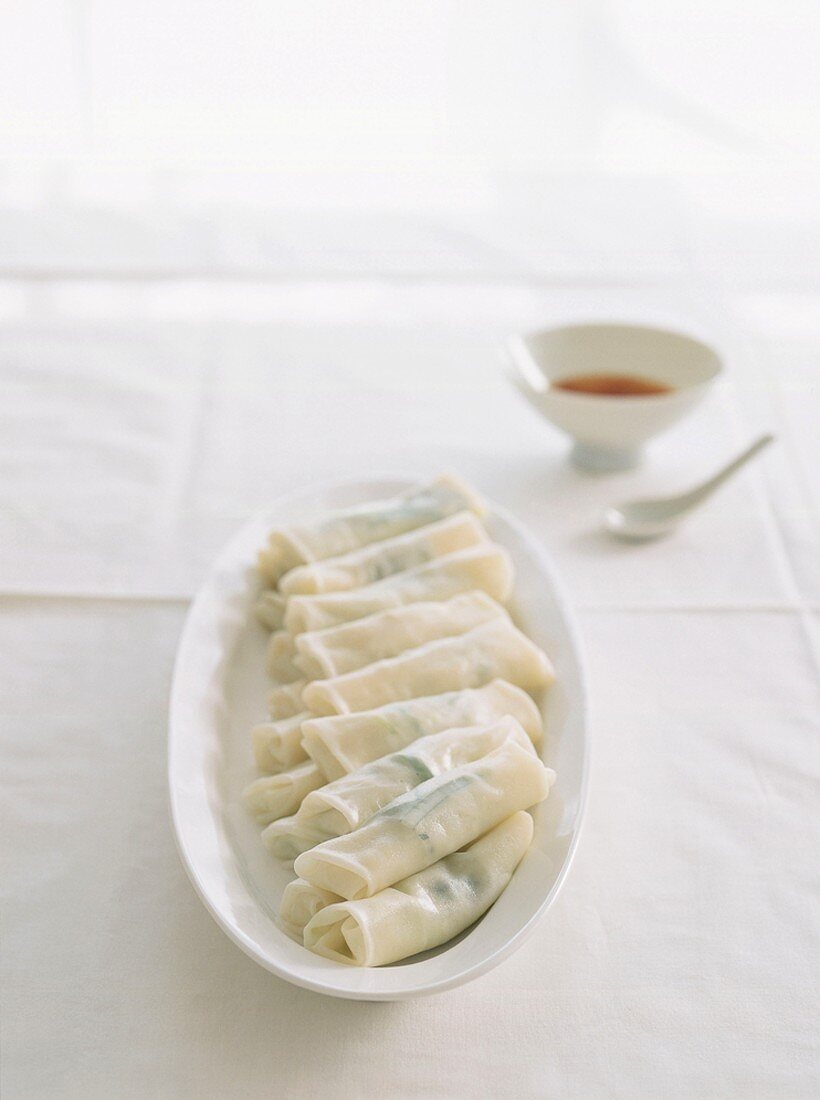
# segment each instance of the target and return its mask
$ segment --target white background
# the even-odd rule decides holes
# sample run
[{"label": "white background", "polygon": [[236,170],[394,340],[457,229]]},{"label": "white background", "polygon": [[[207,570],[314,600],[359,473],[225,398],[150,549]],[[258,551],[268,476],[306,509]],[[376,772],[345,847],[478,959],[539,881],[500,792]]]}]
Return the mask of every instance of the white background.
[{"label": "white background", "polygon": [[[0,13],[0,622],[3,759],[2,1093],[4,1098],[309,1096],[472,1097],[813,1097],[818,1091],[820,592],[820,300],[820,10],[815,2],[342,3],[15,1]],[[212,923],[185,880],[168,826],[164,769],[167,696],[173,655],[187,603],[220,545],[252,511],[301,483],[373,470],[431,472],[453,466],[527,521],[557,559],[578,610],[591,664],[594,749],[590,809],[576,865],[560,899],[526,947],[488,977],[429,1001],[391,1006],[335,1002],[289,987],[249,962]],[[655,444],[642,471],[588,480],[564,465],[565,442],[536,420],[504,380],[498,348],[506,333],[554,321],[597,316],[666,319],[709,334],[727,354],[727,378],[703,410]],[[596,529],[600,508],[623,495],[686,484],[763,428],[778,433],[778,444],[673,541],[634,550],[611,544]]]}]

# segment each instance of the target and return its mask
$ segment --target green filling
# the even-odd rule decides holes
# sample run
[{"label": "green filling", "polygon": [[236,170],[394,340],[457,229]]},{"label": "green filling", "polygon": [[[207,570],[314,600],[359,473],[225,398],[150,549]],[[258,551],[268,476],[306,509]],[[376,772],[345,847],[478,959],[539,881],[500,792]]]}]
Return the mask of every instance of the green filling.
[{"label": "green filling", "polygon": [[395,762],[408,768],[416,777],[419,784],[433,777],[435,773],[431,771],[422,759],[413,755],[401,753],[397,753],[392,758]]},{"label": "green filling", "polygon": [[[394,804],[381,811],[380,817],[399,820],[410,828],[417,829],[427,815],[433,812],[440,804],[456,794],[460,790],[470,785],[473,780],[470,775],[463,775],[446,781],[424,795],[420,796],[413,794],[404,796]],[[420,839],[428,839],[426,834],[419,833]]]}]

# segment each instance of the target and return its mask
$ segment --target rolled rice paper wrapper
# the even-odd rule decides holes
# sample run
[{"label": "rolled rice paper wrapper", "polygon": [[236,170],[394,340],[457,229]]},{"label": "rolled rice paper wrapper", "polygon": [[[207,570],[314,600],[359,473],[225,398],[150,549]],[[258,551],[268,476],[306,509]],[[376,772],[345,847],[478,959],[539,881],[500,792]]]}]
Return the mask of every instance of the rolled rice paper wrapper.
[{"label": "rolled rice paper wrapper", "polygon": [[310,679],[334,677],[365,666],[379,660],[395,656],[433,640],[461,634],[491,619],[509,617],[504,608],[483,592],[471,591],[445,601],[423,602],[381,612],[353,622],[319,631],[298,635],[295,639],[295,662]]},{"label": "rolled rice paper wrapper", "polygon": [[247,786],[243,794],[243,800],[247,809],[261,825],[266,825],[278,819],[295,813],[306,795],[324,783],[324,776],[312,762],[308,762],[287,771],[271,776],[265,776],[255,780]]},{"label": "rolled rice paper wrapper", "polygon": [[278,685],[269,692],[267,699],[267,703],[270,716],[274,721],[295,716],[303,710],[302,693],[307,684],[307,679],[301,679],[288,684]]},{"label": "rolled rice paper wrapper", "polygon": [[380,966],[396,962],[445,943],[468,927],[488,910],[506,887],[532,841],[533,823],[529,813],[521,811],[509,817],[463,851],[448,855],[424,870],[402,880],[367,899],[321,905],[304,928],[304,945],[318,954],[335,961],[362,966]]},{"label": "rolled rice paper wrapper", "polygon": [[483,687],[451,692],[387,704],[376,709],[352,714],[306,719],[302,724],[303,745],[330,781],[355,770],[371,761],[404,748],[424,736],[454,727],[490,725],[507,714],[514,717],[523,727],[534,744],[538,744],[542,737],[542,719],[536,704],[525,692],[503,680],[494,680]]},{"label": "rolled rice paper wrapper", "polygon": [[474,513],[465,510],[445,519],[417,529],[406,534],[361,548],[350,553],[293,569],[280,579],[279,590],[286,596],[344,591],[367,585],[459,550],[482,543],[489,543],[489,537]]},{"label": "rolled rice paper wrapper", "polygon": [[280,684],[288,684],[303,679],[306,672],[294,662],[297,654],[293,637],[290,633],[283,629],[272,633],[268,642],[266,653],[266,670],[269,677]]},{"label": "rolled rice paper wrapper", "polygon": [[535,753],[532,743],[520,724],[514,718],[506,717],[491,726],[450,729],[421,738],[405,749],[385,756],[308,794],[295,815],[300,824],[309,824],[329,838],[351,832],[394,800],[432,777],[480,759],[501,746],[507,740],[515,741],[528,752]]},{"label": "rolled rice paper wrapper", "polygon": [[310,523],[286,526],[272,532],[260,557],[260,569],[269,583],[276,584],[283,573],[302,564],[344,554],[362,546],[393,537],[466,509],[483,516],[485,507],[476,492],[454,476],[445,474],[438,477],[429,485],[417,486],[395,497],[338,511]]},{"label": "rolled rice paper wrapper", "polygon": [[293,634],[325,629],[396,607],[427,601],[445,600],[466,591],[480,590],[502,604],[509,598],[514,576],[514,569],[508,553],[500,547],[489,543],[469,547],[353,590],[311,595],[295,595],[288,600],[284,615],[284,627]]},{"label": "rolled rice paper wrapper", "polygon": [[327,891],[321,890],[300,879],[296,879],[288,883],[283,893],[279,912],[281,924],[286,932],[301,943],[303,942],[303,928],[322,908],[341,900],[339,897]]},{"label": "rolled rice paper wrapper", "polygon": [[272,822],[262,831],[262,841],[272,855],[283,862],[292,864],[297,856],[329,838],[321,828],[309,822],[300,822],[296,814],[292,813]]},{"label": "rolled rice paper wrapper", "polygon": [[262,593],[257,600],[254,608],[257,619],[263,626],[272,631],[283,628],[286,608],[286,599],[277,592],[267,590]]},{"label": "rolled rice paper wrapper", "polygon": [[398,797],[436,775],[485,756],[511,738],[528,751],[534,753],[532,743],[516,719],[507,717],[492,726],[452,729],[417,740],[409,750],[391,754],[308,794],[295,814],[277,821],[270,825],[263,835],[263,841],[278,859],[292,861],[303,852],[326,840],[352,831]]},{"label": "rolled rice paper wrapper", "polygon": [[287,719],[256,725],[251,732],[252,745],[255,761],[260,771],[266,774],[274,774],[290,768],[309,759],[302,742],[301,722],[309,716],[309,712],[302,712]]},{"label": "rolled rice paper wrapper", "polygon": [[348,901],[369,896],[421,870],[487,832],[517,810],[528,808],[545,799],[554,776],[533,753],[510,739],[500,747],[479,760],[436,776],[393,801],[354,832],[326,841],[296,857],[295,873],[318,887],[337,893]]},{"label": "rolled rice paper wrapper", "polygon": [[459,636],[431,642],[392,658],[376,662],[364,668],[337,677],[309,682],[302,695],[304,706],[316,715],[342,714],[372,709],[390,702],[466,688],[480,687],[496,678],[504,679],[528,691],[538,690],[554,680],[552,665],[545,653],[506,619],[493,619]]}]

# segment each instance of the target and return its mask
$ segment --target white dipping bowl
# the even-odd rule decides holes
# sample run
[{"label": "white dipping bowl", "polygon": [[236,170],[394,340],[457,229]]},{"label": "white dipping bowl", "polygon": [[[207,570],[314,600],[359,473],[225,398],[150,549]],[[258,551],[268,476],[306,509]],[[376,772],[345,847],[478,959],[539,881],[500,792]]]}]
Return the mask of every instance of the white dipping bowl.
[{"label": "white dipping bowl", "polygon": [[[535,410],[574,440],[570,459],[583,470],[612,471],[631,468],[640,461],[643,444],[677,422],[696,406],[724,367],[715,349],[690,335],[659,328],[619,323],[590,323],[569,325],[513,336],[506,345],[515,370],[513,381]],[[633,375],[672,387],[669,393],[637,396],[611,396],[556,389],[554,383],[574,376],[599,374]]]}]

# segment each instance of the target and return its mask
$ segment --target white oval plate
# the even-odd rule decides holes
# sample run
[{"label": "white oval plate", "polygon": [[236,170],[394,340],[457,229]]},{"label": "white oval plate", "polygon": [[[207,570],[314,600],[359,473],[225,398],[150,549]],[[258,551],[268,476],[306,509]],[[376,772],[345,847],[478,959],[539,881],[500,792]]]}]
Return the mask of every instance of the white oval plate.
[{"label": "white oval plate", "polygon": [[266,718],[264,656],[267,633],[256,621],[252,609],[260,586],[255,569],[256,553],[272,526],[362,501],[392,496],[412,483],[404,479],[384,478],[329,483],[289,496],[247,524],[224,550],[190,608],[179,646],[172,686],[169,743],[169,777],[172,814],[178,846],[189,876],[208,910],[229,937],[262,966],[296,985],[333,996],[366,1000],[399,1000],[442,991],[482,975],[520,945],[555,898],[565,878],[575,850],[585,801],[588,754],[584,677],[578,636],[555,573],[543,550],[521,524],[492,503],[487,525],[493,538],[511,553],[517,570],[513,614],[527,634],[548,652],[556,667],[557,682],[548,693],[543,710],[547,733],[543,757],[559,776],[547,802],[535,809],[535,840],[506,891],[485,916],[457,940],[402,964],[375,969],[355,968],[320,958],[289,938],[276,924],[280,895],[291,874],[270,857],[260,841],[260,829],[241,808],[240,791],[254,776],[249,739],[250,726]]}]

